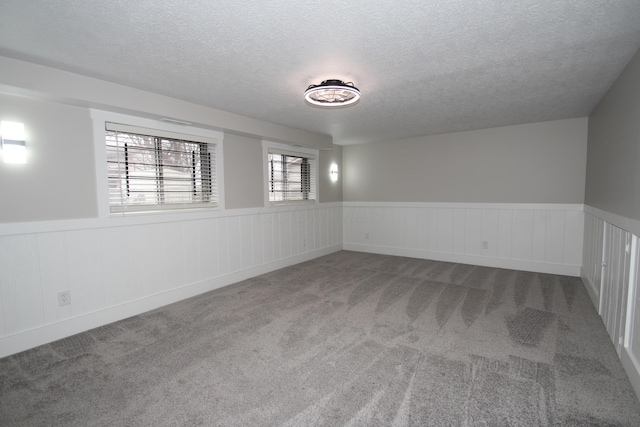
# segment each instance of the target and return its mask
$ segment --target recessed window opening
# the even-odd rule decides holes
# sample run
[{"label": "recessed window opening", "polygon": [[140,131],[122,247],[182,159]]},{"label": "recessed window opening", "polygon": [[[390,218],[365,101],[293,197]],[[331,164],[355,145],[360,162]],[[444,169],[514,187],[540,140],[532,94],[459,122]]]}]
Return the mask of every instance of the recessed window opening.
[{"label": "recessed window opening", "polygon": [[218,203],[215,168],[216,144],[132,131],[112,123],[107,123],[106,135],[107,172],[109,191],[109,203],[111,212],[144,211],[193,208],[216,207]]},{"label": "recessed window opening", "polygon": [[274,204],[316,202],[316,155],[310,152],[302,151],[298,152],[281,149],[269,146],[266,153],[266,174],[268,202]]}]

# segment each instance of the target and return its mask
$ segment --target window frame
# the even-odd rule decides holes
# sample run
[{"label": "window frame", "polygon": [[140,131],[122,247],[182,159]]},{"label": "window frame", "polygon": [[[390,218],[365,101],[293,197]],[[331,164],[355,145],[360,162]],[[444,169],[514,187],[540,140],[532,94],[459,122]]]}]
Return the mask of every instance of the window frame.
[{"label": "window frame", "polygon": [[[218,211],[224,209],[223,133],[187,125],[182,125],[156,120],[91,109],[93,124],[96,158],[96,180],[98,199],[98,211],[100,217],[113,217],[146,214],[181,213],[203,211]],[[167,206],[155,205],[150,205],[143,208],[120,208],[112,209],[110,201],[107,164],[106,128],[108,123],[116,124],[122,132],[136,133],[160,138],[181,140],[198,143],[205,143],[215,145],[215,154],[211,164],[212,174],[212,184],[216,186],[217,204],[210,205],[201,203],[189,204],[172,204]]]},{"label": "window frame", "polygon": [[[265,204],[266,207],[294,205],[316,204],[319,203],[318,173],[319,165],[319,150],[268,141],[263,141],[264,196]],[[314,162],[310,167],[310,180],[309,184],[314,186],[312,191],[315,195],[315,199],[301,200],[270,201],[270,190],[269,185],[270,181],[269,170],[269,153],[275,154],[279,154],[305,158]]]}]

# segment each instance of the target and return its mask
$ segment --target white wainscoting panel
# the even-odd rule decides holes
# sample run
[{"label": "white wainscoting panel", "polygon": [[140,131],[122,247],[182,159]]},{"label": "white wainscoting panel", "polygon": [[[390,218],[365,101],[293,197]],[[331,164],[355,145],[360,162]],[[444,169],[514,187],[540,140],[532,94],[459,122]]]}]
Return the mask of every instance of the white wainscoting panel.
[{"label": "white wainscoting panel", "polygon": [[640,238],[634,235],[632,238],[632,249],[630,259],[630,268],[629,295],[627,307],[627,318],[624,348],[622,349],[621,358],[626,369],[637,393],[640,395],[640,313],[638,312],[640,309]]},{"label": "white wainscoting panel", "polygon": [[[79,332],[143,312],[241,280],[342,249],[342,203],[223,211],[210,214],[141,216],[135,217],[72,221],[9,225],[0,226],[0,358],[5,356]],[[58,306],[58,292],[70,290],[71,305]]]},{"label": "white wainscoting panel", "polygon": [[622,347],[627,310],[627,302],[629,285],[630,247],[630,234],[623,230],[605,222],[604,237],[602,279],[600,296],[599,313],[619,355]]},{"label": "white wainscoting panel", "polygon": [[38,240],[36,235],[4,236],[0,242],[0,299],[3,318],[1,322],[2,330],[5,334],[14,334],[25,328],[31,328],[36,327],[44,322],[44,312],[42,298],[42,287],[40,283],[38,264]]},{"label": "white wainscoting panel", "polygon": [[640,280],[640,239],[633,233],[640,231],[640,224],[637,220],[622,217],[587,205],[585,211],[583,262],[581,276],[593,302],[601,317],[636,393],[640,398],[640,294],[639,290]]},{"label": "white wainscoting panel", "polygon": [[[60,232],[53,232],[51,233],[41,233],[37,235],[38,259],[40,274],[40,284],[42,289],[43,321],[45,324],[57,322],[71,317],[71,305],[58,306],[58,291],[67,289],[68,277],[68,272],[66,260],[64,233]],[[121,270],[112,270],[107,273],[115,273]]]},{"label": "white wainscoting panel", "polygon": [[603,255],[604,233],[605,222],[588,211],[585,211],[584,240],[584,244],[581,277],[596,309],[600,308],[600,295],[602,272]]},{"label": "white wainscoting panel", "polygon": [[584,226],[583,205],[527,204],[416,203],[393,203],[345,202],[343,210],[344,216],[344,239],[345,249],[491,266],[578,276],[580,272]]}]

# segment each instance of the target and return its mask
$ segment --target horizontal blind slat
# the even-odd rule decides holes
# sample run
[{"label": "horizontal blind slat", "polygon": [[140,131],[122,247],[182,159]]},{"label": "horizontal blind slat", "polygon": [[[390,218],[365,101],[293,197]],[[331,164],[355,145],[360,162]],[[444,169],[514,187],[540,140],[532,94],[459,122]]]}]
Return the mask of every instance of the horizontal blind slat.
[{"label": "horizontal blind slat", "polygon": [[215,177],[215,144],[184,140],[162,139],[176,135],[139,135],[107,130],[106,133],[109,198],[112,212],[124,212],[131,211],[218,206],[217,187]]},{"label": "horizontal blind slat", "polygon": [[313,156],[306,157],[298,153],[294,154],[286,151],[269,149],[267,158],[268,162],[268,191],[270,201],[280,202],[295,201],[315,201],[316,197],[316,173],[315,166],[316,162]]}]

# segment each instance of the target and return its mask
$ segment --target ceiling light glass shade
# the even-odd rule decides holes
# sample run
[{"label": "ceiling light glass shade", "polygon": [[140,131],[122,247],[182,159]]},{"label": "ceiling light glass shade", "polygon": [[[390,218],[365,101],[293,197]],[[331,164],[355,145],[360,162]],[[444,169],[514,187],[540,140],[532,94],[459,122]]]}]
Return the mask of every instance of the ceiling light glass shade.
[{"label": "ceiling light glass shade", "polygon": [[314,105],[325,107],[337,107],[351,105],[359,101],[361,95],[359,90],[351,82],[345,83],[340,80],[326,80],[318,85],[310,85],[307,89],[304,94],[306,101]]}]

